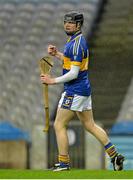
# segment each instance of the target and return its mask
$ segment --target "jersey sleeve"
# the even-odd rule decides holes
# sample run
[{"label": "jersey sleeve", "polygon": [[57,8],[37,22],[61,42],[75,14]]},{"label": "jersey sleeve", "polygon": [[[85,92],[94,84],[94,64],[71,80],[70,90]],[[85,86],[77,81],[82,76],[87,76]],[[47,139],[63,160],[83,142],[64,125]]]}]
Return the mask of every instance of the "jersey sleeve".
[{"label": "jersey sleeve", "polygon": [[71,65],[75,65],[80,66],[81,63],[83,58],[83,55],[81,43],[81,37],[79,38],[76,40],[75,40],[70,49],[70,53]]}]

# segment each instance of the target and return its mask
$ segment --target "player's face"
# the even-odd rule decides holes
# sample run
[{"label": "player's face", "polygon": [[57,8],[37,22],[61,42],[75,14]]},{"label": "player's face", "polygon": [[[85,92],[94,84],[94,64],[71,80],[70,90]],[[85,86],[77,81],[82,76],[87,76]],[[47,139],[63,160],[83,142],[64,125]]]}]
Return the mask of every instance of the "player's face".
[{"label": "player's face", "polygon": [[64,30],[69,33],[78,31],[79,29],[76,25],[76,23],[74,22],[64,22]]}]

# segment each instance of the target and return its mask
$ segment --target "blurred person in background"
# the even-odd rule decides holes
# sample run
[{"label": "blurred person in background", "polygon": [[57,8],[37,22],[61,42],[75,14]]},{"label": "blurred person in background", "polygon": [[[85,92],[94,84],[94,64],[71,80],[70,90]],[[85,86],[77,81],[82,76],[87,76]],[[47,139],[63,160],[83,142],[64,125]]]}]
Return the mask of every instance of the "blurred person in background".
[{"label": "blurred person in background", "polygon": [[85,129],[93,135],[102,143],[105,148],[105,150],[111,159],[113,166],[114,170],[122,170],[123,166],[124,156],[118,153],[115,147],[111,142],[108,136],[105,131],[94,122],[92,107],[91,90],[90,82],[88,76],[89,51],[87,43],[83,35],[81,30],[84,20],[83,13],[72,11],[64,15],[64,29],[69,38],[66,43],[64,48],[64,52],[62,53],[58,50],[56,46],[52,45],[48,45],[48,53],[52,56],[56,57],[63,62],[63,75],[59,77],[54,78],[49,75],[45,74],[41,74],[40,78],[42,83],[46,83],[47,84],[52,85],[60,83],[64,83],[64,91],[61,96],[58,106],[57,112],[54,124],[58,148],[58,163],[53,166],[53,171],[61,171],[70,169],[69,146],[68,138],[67,133],[67,126],[69,122],[73,119],[75,113],[82,123]]}]

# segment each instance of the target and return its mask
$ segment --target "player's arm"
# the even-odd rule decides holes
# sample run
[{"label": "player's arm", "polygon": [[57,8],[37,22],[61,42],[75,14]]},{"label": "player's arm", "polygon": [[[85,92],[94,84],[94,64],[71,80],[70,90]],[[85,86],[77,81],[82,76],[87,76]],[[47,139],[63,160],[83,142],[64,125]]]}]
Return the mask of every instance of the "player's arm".
[{"label": "player's arm", "polygon": [[58,58],[58,59],[63,61],[63,57],[65,57],[62,55],[64,54],[59,51],[58,50],[56,47],[57,46],[49,45],[47,50],[49,54]]},{"label": "player's arm", "polygon": [[80,67],[75,65],[71,65],[71,68],[69,72],[64,75],[61,76],[56,78],[52,78],[48,75],[41,75],[41,81],[42,83],[51,84],[63,83],[68,82],[77,78],[78,76]]}]

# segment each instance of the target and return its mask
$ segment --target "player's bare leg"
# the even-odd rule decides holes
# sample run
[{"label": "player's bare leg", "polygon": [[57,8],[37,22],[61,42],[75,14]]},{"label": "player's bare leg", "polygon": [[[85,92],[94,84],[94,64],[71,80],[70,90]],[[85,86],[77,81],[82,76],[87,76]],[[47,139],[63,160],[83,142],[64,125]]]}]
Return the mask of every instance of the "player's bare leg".
[{"label": "player's bare leg", "polygon": [[94,122],[92,110],[89,110],[81,112],[76,112],[77,115],[80,120],[87,131],[88,131],[92,134],[104,145],[106,145],[109,141],[109,139],[105,131],[99,126]]},{"label": "player's bare leg", "polygon": [[69,153],[68,151],[69,145],[67,133],[67,129],[66,129],[69,122],[74,116],[74,112],[71,111],[66,109],[58,108],[56,117],[54,125],[56,136],[58,148],[58,152],[59,154],[58,158],[59,164],[58,163],[56,168],[55,166],[55,171],[66,170],[69,168],[70,159],[69,158]]},{"label": "player's bare leg", "polygon": [[69,122],[74,116],[74,112],[71,111],[66,109],[58,108],[56,117],[54,125],[57,141],[59,154],[66,155],[64,154],[68,154],[68,139],[67,132],[66,128]]},{"label": "player's bare leg", "polygon": [[76,112],[77,115],[87,131],[88,131],[96,137],[104,146],[106,151],[110,157],[111,158],[111,162],[113,163],[114,170],[121,170],[123,169],[123,165],[124,157],[117,152],[115,146],[111,143],[109,138],[108,137],[108,136],[104,130],[94,122],[92,110],[88,110],[86,111],[80,112]]}]

